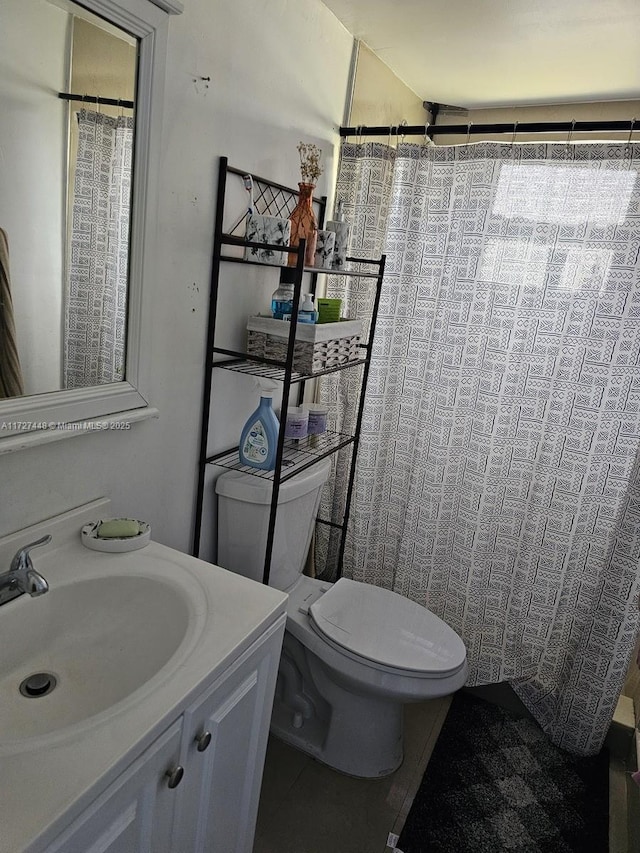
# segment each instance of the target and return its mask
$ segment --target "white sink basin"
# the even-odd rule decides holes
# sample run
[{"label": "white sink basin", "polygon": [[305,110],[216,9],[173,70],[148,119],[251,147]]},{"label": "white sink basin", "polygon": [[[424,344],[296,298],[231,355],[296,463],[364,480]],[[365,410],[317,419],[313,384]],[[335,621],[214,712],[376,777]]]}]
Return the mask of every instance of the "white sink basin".
[{"label": "white sink basin", "polygon": [[[187,637],[193,608],[186,590],[164,579],[145,576],[116,574],[83,579],[60,585],[52,584],[49,592],[37,598],[24,595],[0,609],[0,745],[36,738],[78,725],[135,697],[136,692],[166,669],[166,675],[183,657],[177,654]],[[25,696],[19,691],[21,681],[35,673],[51,673],[58,682],[47,695]]]},{"label": "white sink basin", "polygon": [[[132,552],[104,553],[83,547],[80,532],[85,524],[113,515],[109,500],[101,499],[0,538],[0,570],[6,569],[19,549],[49,533],[52,542],[33,553],[34,568],[48,581],[50,591],[34,599],[25,594],[0,607],[0,853],[44,853],[57,835],[97,799],[156,739],[175,727],[201,693],[251,651],[254,642],[277,623],[280,631],[287,601],[284,594],[154,542]],[[58,681],[52,692],[35,698],[20,695],[20,682],[37,672],[51,673]]]}]

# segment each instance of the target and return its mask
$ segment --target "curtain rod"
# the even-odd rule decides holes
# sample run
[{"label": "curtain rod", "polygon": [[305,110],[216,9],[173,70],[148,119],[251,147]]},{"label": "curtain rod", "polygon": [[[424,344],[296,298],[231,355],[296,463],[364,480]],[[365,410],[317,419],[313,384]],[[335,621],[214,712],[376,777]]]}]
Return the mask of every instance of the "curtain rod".
[{"label": "curtain rod", "polygon": [[492,134],[509,133],[513,135],[531,133],[561,133],[611,131],[628,131],[631,137],[636,122],[636,118],[625,121],[578,121],[540,122],[521,122],[486,124],[475,123],[448,125],[411,125],[340,127],[340,137],[357,136],[394,136],[416,135],[432,137],[437,134],[457,134],[469,136],[484,134]]},{"label": "curtain rod", "polygon": [[97,96],[74,94],[62,92],[58,92],[58,97],[65,100],[108,105],[129,109],[134,109],[134,101],[128,100],[116,99]]}]

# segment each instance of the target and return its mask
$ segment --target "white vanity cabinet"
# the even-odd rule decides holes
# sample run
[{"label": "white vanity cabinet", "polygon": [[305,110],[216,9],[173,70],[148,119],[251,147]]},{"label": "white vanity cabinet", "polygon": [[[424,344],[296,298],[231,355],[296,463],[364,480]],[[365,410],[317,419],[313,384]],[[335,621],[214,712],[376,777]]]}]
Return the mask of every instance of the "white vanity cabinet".
[{"label": "white vanity cabinet", "polygon": [[280,653],[280,643],[269,652],[262,649],[224,679],[223,684],[215,684],[184,712],[182,761],[185,768],[184,779],[177,790],[178,800],[172,851],[188,853],[251,853],[273,697]]},{"label": "white vanity cabinet", "polygon": [[171,834],[175,812],[176,790],[169,788],[166,772],[178,764],[182,724],[178,720],[150,747],[65,831],[47,849],[47,853],[172,853]]},{"label": "white vanity cabinet", "polygon": [[237,660],[202,691],[173,723],[64,831],[46,848],[46,853],[251,853],[272,704],[285,620],[281,617]]}]

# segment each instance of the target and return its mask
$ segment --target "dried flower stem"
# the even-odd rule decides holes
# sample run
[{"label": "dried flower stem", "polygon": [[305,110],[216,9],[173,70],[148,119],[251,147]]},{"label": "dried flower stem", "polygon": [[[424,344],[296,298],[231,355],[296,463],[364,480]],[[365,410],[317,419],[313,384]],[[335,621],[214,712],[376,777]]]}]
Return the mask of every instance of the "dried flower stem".
[{"label": "dried flower stem", "polygon": [[315,144],[307,143],[307,144],[300,142],[297,147],[300,157],[301,175],[304,182],[314,183],[324,170],[320,165],[320,159],[322,152]]}]

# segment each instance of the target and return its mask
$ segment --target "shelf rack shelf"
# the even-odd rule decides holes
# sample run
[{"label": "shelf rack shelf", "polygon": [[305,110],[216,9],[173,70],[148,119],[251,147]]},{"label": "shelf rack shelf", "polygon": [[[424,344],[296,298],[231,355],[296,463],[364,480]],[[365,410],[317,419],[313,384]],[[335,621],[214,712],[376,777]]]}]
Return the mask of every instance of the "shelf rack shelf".
[{"label": "shelf rack shelf", "polygon": [[[345,269],[338,271],[313,267],[303,266],[302,272],[316,275],[320,274],[327,275],[339,275],[342,277],[351,277],[377,279],[379,273],[366,270],[361,271],[354,268]],[[260,261],[248,260],[235,256],[221,255],[219,260],[227,262],[264,266],[266,265]],[[248,243],[234,238],[232,245],[247,247],[254,247],[265,248],[265,244]],[[350,257],[346,261],[353,263],[358,263],[362,265],[366,265],[377,264],[378,262],[371,260],[363,260]],[[297,247],[270,246],[275,250],[291,253],[297,252]],[[271,268],[284,268],[288,265],[267,264]]]},{"label": "shelf rack shelf", "polygon": [[[280,483],[284,482],[312,465],[354,442],[354,436],[328,431],[320,435],[316,435],[302,439],[285,439],[282,454],[282,461],[280,478]],[[207,464],[214,463],[222,467],[240,471],[267,480],[274,480],[275,470],[267,471],[253,468],[239,463],[238,447],[207,457]]]},{"label": "shelf rack shelf", "polygon": [[[247,357],[224,361],[214,361],[212,366],[256,377],[286,382],[286,369],[285,364],[264,359]],[[333,373],[339,372],[345,369],[345,365],[338,365],[316,371],[312,374],[291,371],[289,382],[294,383],[303,382]],[[348,364],[350,368],[368,363],[366,358],[350,360]],[[225,354],[241,356],[226,349]],[[215,352],[223,352],[217,348]]]},{"label": "shelf rack shelf", "polygon": [[[355,471],[355,467],[374,332],[386,258],[374,259],[348,257],[349,268],[337,271],[304,266],[305,242],[301,241],[299,246],[266,246],[295,257],[294,305],[299,305],[304,275],[311,278],[306,292],[316,293],[317,276],[321,274],[369,279],[376,287],[367,340],[359,344],[361,357],[311,373],[298,373],[293,366],[293,351],[298,320],[296,308],[292,316],[285,361],[277,361],[218,346],[216,328],[221,265],[225,263],[261,266],[267,271],[286,267],[222,253],[224,246],[265,248],[264,244],[248,242],[233,232],[242,227],[241,219],[228,234],[222,231],[228,175],[245,176],[245,171],[229,166],[227,158],[221,157],[219,166],[207,340],[207,356],[204,379],[195,521],[192,554],[199,556],[203,519],[204,493],[207,467],[212,465],[244,472],[272,483],[272,495],[264,567],[263,582],[268,583],[269,579],[280,484],[315,464],[345,448],[352,448],[348,482],[341,523],[317,519],[321,523],[339,529],[341,533],[337,572],[341,574]],[[221,369],[255,377],[276,380],[282,383],[282,411],[286,411],[292,387],[297,385],[299,396],[303,393],[305,382],[326,375],[356,368],[362,371],[356,421],[352,435],[332,431],[298,440],[285,438],[284,418],[280,426],[275,467],[273,471],[265,471],[240,464],[237,446],[210,454],[208,448],[211,405],[212,375],[215,370]],[[254,175],[254,212],[272,216],[288,216],[297,204],[298,191]],[[324,198],[314,199],[320,229],[324,222],[326,202]],[[265,276],[270,285],[270,293],[274,288],[274,280]]]}]

